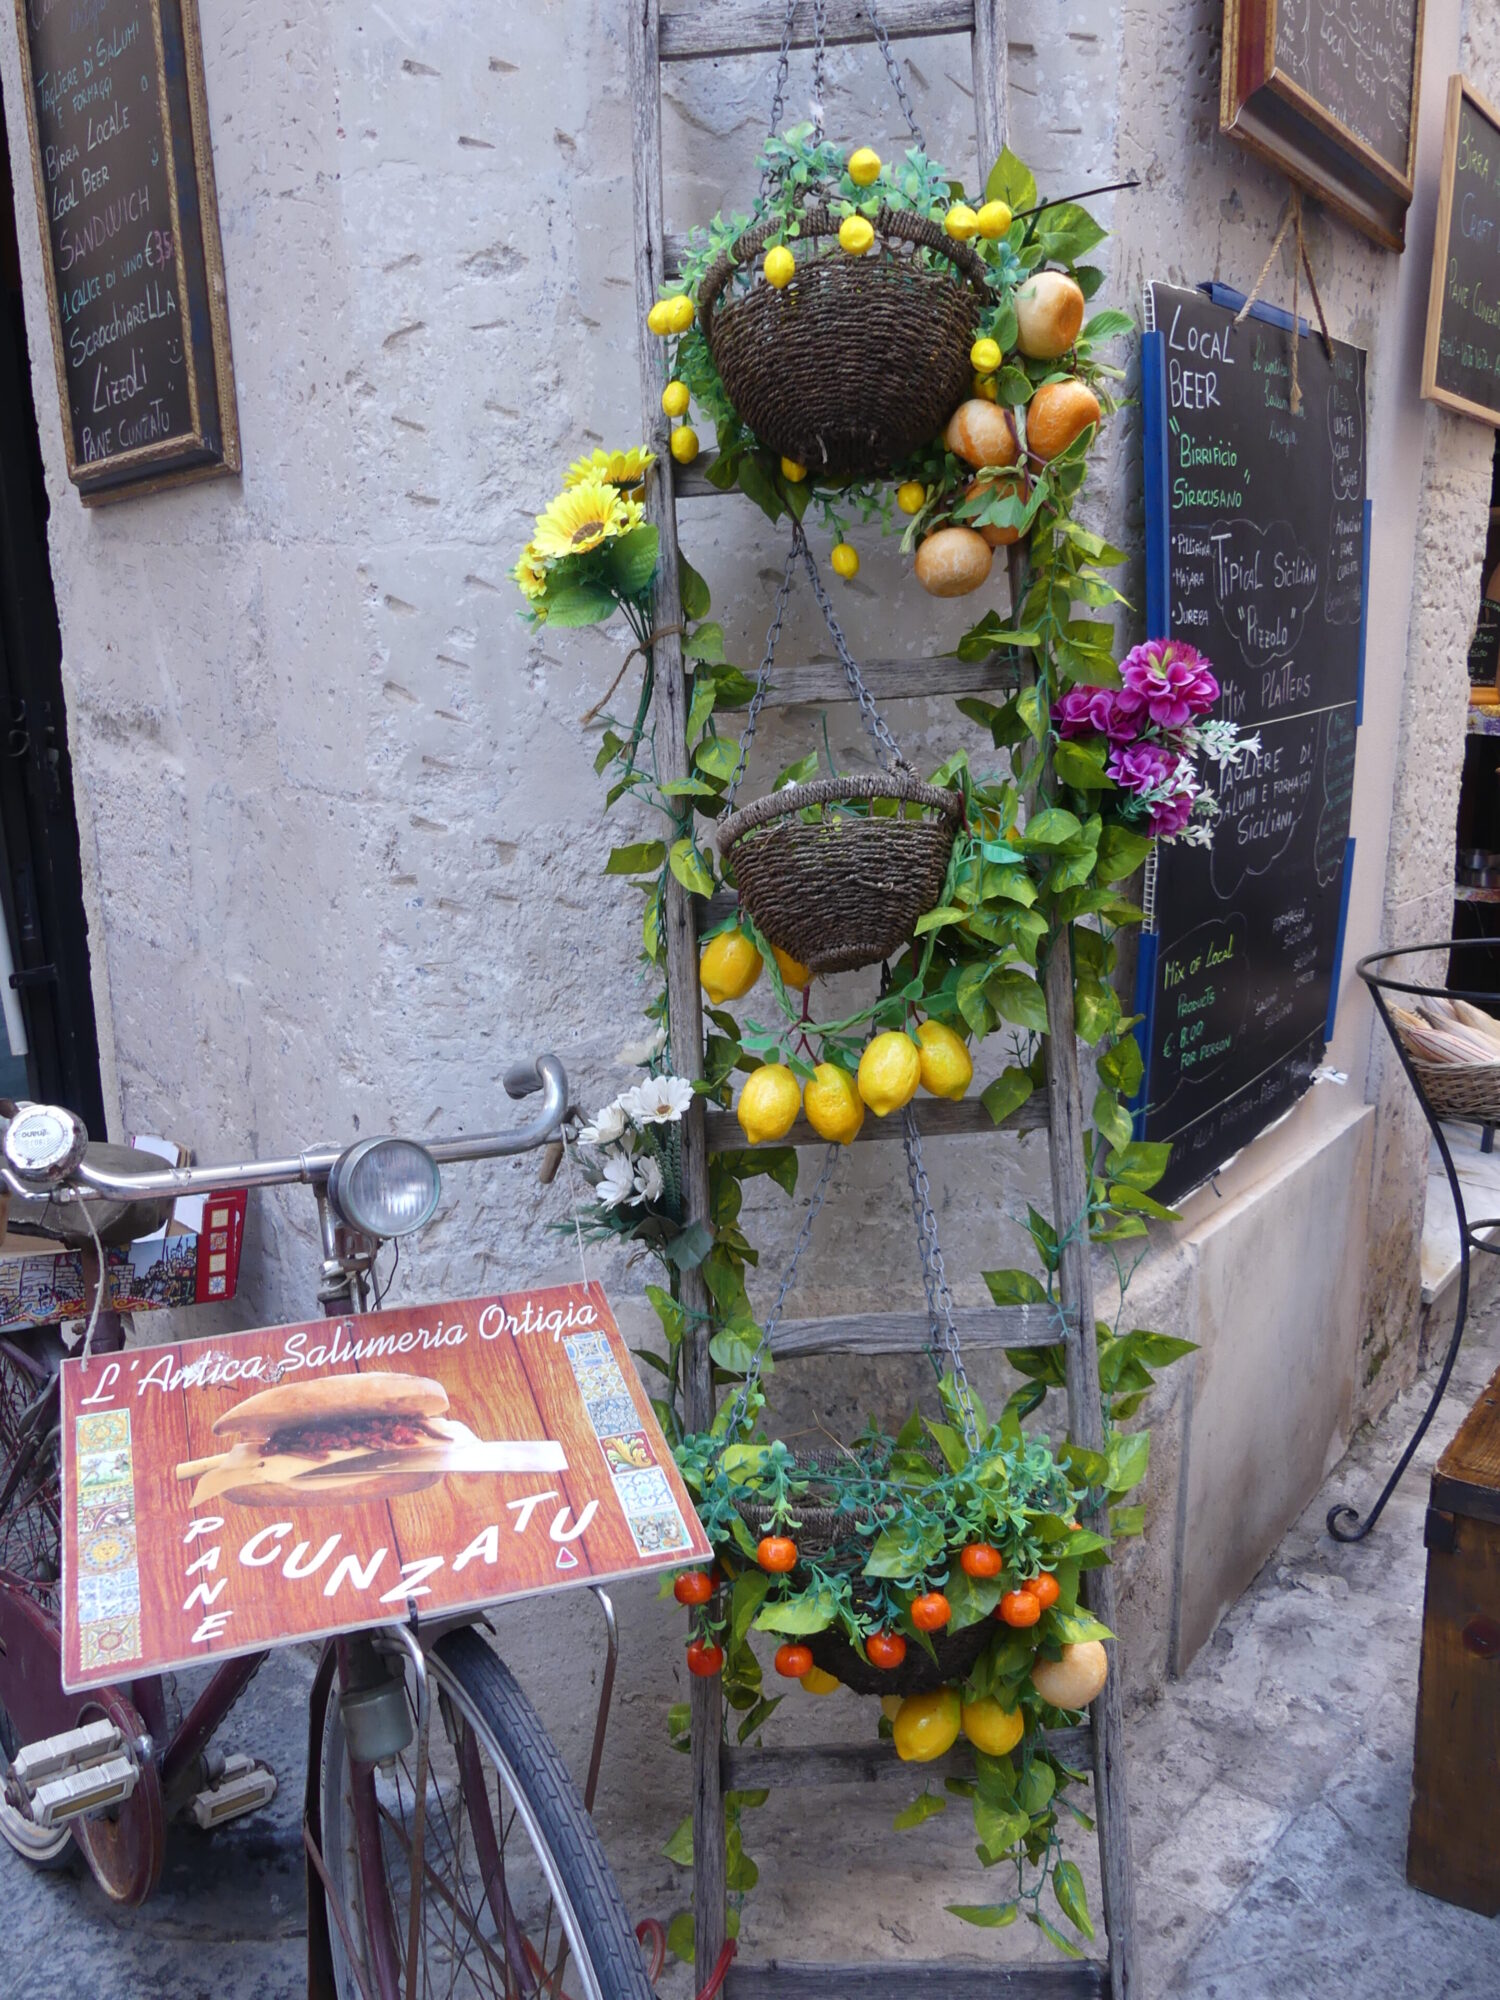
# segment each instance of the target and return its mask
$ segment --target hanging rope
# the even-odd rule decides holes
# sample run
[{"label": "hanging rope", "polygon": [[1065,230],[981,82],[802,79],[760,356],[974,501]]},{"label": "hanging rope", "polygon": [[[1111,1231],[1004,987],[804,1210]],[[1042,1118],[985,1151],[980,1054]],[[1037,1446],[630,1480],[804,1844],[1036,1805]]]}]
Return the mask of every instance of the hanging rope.
[{"label": "hanging rope", "polygon": [[627,652],[611,684],[600,699],[579,718],[580,725],[587,725],[598,716],[615,692],[635,657],[645,657],[658,640],[669,634],[686,635],[687,627],[681,623],[669,623],[655,628],[644,641],[639,642]]},{"label": "hanging rope", "polygon": [[1305,269],[1317,315],[1325,353],[1332,362],[1332,343],[1303,231],[1301,191],[1294,184],[1288,204],[1268,254],[1255,283],[1235,318],[1234,324],[1238,326],[1246,319],[1256,302],[1290,228],[1294,228],[1296,252],[1293,274],[1292,333],[1289,403],[1290,414],[1299,415],[1302,404],[1299,375],[1299,353],[1301,334],[1300,307],[1300,276]]}]

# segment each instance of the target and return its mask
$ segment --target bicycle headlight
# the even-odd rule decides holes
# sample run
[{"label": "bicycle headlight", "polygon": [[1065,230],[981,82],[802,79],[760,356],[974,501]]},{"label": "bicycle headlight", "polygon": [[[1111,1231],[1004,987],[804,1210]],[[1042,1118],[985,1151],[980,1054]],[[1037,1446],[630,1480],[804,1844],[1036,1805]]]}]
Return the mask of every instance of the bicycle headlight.
[{"label": "bicycle headlight", "polygon": [[371,1238],[391,1239],[420,1230],[433,1216],[441,1194],[438,1164],[424,1148],[413,1141],[392,1137],[375,1137],[358,1142],[341,1155],[328,1175],[328,1195],[341,1220]]}]

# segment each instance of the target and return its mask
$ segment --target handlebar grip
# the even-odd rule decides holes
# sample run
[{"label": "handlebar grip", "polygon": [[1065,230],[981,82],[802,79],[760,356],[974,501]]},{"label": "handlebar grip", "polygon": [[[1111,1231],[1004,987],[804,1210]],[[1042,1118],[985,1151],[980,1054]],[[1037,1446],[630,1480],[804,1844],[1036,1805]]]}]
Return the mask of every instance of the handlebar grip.
[{"label": "handlebar grip", "polygon": [[542,1089],[542,1080],[536,1058],[512,1066],[505,1074],[503,1079],[505,1091],[513,1099],[521,1099]]}]

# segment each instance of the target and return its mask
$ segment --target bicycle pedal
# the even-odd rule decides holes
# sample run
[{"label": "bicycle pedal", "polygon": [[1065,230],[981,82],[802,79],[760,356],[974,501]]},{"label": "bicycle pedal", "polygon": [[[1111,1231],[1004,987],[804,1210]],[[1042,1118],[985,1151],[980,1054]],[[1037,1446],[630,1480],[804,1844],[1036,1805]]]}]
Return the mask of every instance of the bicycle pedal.
[{"label": "bicycle pedal", "polygon": [[34,1793],[45,1781],[101,1763],[119,1753],[124,1747],[123,1733],[111,1722],[102,1718],[72,1730],[22,1746],[12,1761],[12,1773],[28,1791]]},{"label": "bicycle pedal", "polygon": [[140,1774],[133,1758],[119,1755],[41,1783],[31,1795],[32,1818],[42,1827],[50,1829],[103,1810],[129,1799],[135,1788]]},{"label": "bicycle pedal", "polygon": [[224,1756],[222,1770],[214,1782],[196,1794],[189,1809],[191,1816],[200,1828],[206,1830],[268,1805],[277,1793],[277,1779],[271,1768],[240,1752]]}]

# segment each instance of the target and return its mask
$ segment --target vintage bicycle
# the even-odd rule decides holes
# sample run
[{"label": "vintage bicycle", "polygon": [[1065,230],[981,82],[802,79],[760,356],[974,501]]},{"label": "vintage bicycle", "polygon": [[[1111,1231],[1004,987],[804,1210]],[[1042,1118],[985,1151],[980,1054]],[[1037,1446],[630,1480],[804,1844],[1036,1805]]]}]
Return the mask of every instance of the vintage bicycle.
[{"label": "vintage bicycle", "polygon": [[[304,1840],[309,1866],[309,1993],[354,2000],[543,1995],[592,2000],[651,2000],[649,1973],[589,1814],[614,1666],[614,1615],[602,1590],[610,1648],[585,1804],[533,1707],[473,1614],[370,1628],[326,1642],[311,1693]],[[264,1652],[225,1659],[180,1719],[155,1676],[68,1696],[60,1682],[59,1379],[67,1346],[57,1325],[0,1337],[0,1833],[18,1857],[37,1868],[57,1865],[75,1842],[108,1897],[126,1906],[143,1902],[159,1880],[167,1823],[181,1815],[207,1827],[268,1800],[276,1780],[257,1760],[215,1754],[211,1741],[266,1656]],[[547,1055],[505,1077],[512,1099],[542,1092],[538,1113],[514,1131],[432,1142],[380,1137],[276,1160],[174,1169],[124,1149],[93,1146],[71,1112],[43,1105],[13,1106],[0,1145],[0,1176],[19,1201],[42,1202],[50,1233],[103,1250],[159,1228],[177,1198],[249,1187],[309,1185],[317,1207],[322,1257],[317,1299],[325,1316],[366,1311],[373,1296],[378,1251],[427,1225],[438,1205],[442,1166],[518,1155],[558,1140],[567,1106],[566,1074]],[[125,1337],[96,1304],[89,1328],[97,1354]]]}]

